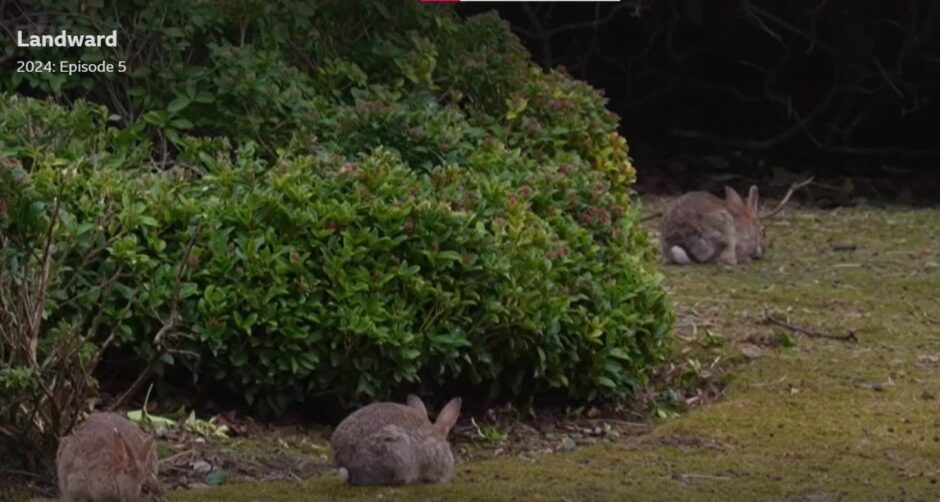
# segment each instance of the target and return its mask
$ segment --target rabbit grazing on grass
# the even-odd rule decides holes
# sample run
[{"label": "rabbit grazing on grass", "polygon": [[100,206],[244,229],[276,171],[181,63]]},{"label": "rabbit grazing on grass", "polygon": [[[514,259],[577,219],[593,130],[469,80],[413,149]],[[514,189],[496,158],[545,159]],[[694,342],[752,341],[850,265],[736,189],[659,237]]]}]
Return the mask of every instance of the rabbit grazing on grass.
[{"label": "rabbit grazing on grass", "polygon": [[758,190],[756,186],[752,186],[745,202],[733,188],[726,187],[724,200],[706,192],[691,192],[680,197],[665,215],[661,228],[662,252],[667,263],[685,264],[717,262],[723,264],[734,265],[761,258],[765,249],[765,238],[758,211]]},{"label": "rabbit grazing on grass", "polygon": [[418,396],[409,395],[406,405],[387,402],[374,403],[357,410],[344,419],[336,428],[331,439],[331,445],[340,476],[344,482],[353,485],[398,485],[418,483],[437,483],[449,481],[453,474],[454,459],[446,437],[458,419],[462,402],[460,398],[453,398],[442,410],[432,424],[424,404]]},{"label": "rabbit grazing on grass", "polygon": [[56,458],[59,487],[66,499],[71,502],[126,502],[160,500],[164,492],[157,478],[158,462],[154,437],[145,433],[127,419],[115,413],[94,413],[60,441]]}]

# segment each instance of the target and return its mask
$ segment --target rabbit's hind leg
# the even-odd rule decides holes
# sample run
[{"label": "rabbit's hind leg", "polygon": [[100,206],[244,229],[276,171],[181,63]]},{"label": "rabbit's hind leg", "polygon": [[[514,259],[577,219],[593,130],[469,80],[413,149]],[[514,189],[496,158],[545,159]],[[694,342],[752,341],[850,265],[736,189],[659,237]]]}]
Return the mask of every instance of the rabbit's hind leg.
[{"label": "rabbit's hind leg", "polygon": [[700,227],[689,224],[684,226],[678,238],[664,246],[664,253],[672,262],[684,265],[695,263],[706,263],[712,260],[719,250],[718,243],[721,237],[720,233],[709,229],[710,227],[706,225]]},{"label": "rabbit's hind leg", "polygon": [[687,240],[686,245],[689,253],[694,261],[698,263],[706,263],[712,260],[718,251],[717,243],[712,236],[696,236]]},{"label": "rabbit's hind leg", "polygon": [[717,263],[727,265],[736,265],[738,262],[735,251],[735,247],[732,245],[726,245],[722,252],[718,256],[716,260]]},{"label": "rabbit's hind leg", "polygon": [[736,237],[733,216],[725,210],[712,212],[704,215],[697,233],[686,239],[687,249],[695,261],[701,263],[715,262],[732,265],[737,263],[735,248],[736,248]]},{"label": "rabbit's hind leg", "polygon": [[739,262],[736,251],[737,245],[737,238],[735,225],[733,216],[725,210],[715,214],[720,224],[720,229],[716,238],[717,243],[720,250],[716,259],[717,263],[728,265],[735,265]]}]

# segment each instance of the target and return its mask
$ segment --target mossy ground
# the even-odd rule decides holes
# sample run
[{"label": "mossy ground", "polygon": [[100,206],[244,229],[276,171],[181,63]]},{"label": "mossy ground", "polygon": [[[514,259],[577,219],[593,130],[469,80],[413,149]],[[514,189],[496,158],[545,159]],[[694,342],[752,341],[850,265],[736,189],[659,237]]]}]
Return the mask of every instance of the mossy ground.
[{"label": "mossy ground", "polygon": [[[520,457],[512,455],[460,463],[455,480],[449,485],[363,489],[346,487],[331,473],[300,482],[269,482],[173,492],[171,500],[522,500],[873,500],[891,499],[934,500],[940,497],[940,248],[940,210],[844,209],[833,211],[799,210],[767,223],[774,244],[765,260],[737,268],[697,267],[665,267],[666,282],[681,316],[676,333],[686,339],[706,336],[721,343],[720,355],[736,364],[722,399],[661,423],[647,434],[578,448],[570,452]],[[766,311],[795,325],[829,333],[855,332],[858,342],[814,338],[796,334],[780,338],[781,328],[760,323]],[[651,211],[665,201],[647,201]]]}]

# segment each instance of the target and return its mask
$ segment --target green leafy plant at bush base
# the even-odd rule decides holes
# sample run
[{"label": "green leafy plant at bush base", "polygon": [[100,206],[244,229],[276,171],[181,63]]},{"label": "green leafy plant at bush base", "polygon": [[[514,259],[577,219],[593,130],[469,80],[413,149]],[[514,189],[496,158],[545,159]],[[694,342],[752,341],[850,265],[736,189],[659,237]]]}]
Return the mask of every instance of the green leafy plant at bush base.
[{"label": "green leafy plant at bush base", "polygon": [[[90,256],[77,251],[70,262],[79,280],[55,283],[55,299],[76,296],[104,270],[126,270],[108,297],[87,300],[105,305],[104,327],[118,327],[118,349],[152,361],[154,338],[169,310],[180,261],[190,269],[179,289],[178,316],[187,335],[179,357],[168,354],[158,360],[157,376],[183,364],[204,382],[222,382],[261,412],[276,413],[297,402],[314,399],[353,405],[402,391],[464,385],[495,398],[559,393],[580,400],[628,398],[666,354],[672,315],[630,197],[635,174],[613,117],[595,91],[561,73],[537,70],[503,23],[490,15],[463,21],[444,11],[411,3],[356,2],[356,9],[325,2],[302,12],[259,19],[267,3],[201,4],[186,15],[169,2],[162,37],[183,31],[179,49],[193,58],[175,59],[158,80],[145,66],[125,76],[133,109],[148,113],[126,115],[110,97],[84,94],[108,107],[79,100],[70,109],[9,94],[0,99],[0,142],[5,153],[23,161],[32,199],[41,202],[61,193],[64,219],[78,233],[112,209],[119,216],[106,227],[106,252]],[[46,314],[52,320],[76,315],[75,307],[51,302]],[[190,256],[185,251],[196,227],[200,228]],[[112,9],[122,21],[133,10]],[[131,25],[142,34],[159,28]],[[100,22],[118,22],[101,11]]]},{"label": "green leafy plant at bush base", "polygon": [[508,434],[501,431],[498,426],[492,424],[480,426],[474,418],[471,418],[471,422],[477,434],[477,437],[482,441],[490,444],[497,445],[502,444],[507,438]]}]

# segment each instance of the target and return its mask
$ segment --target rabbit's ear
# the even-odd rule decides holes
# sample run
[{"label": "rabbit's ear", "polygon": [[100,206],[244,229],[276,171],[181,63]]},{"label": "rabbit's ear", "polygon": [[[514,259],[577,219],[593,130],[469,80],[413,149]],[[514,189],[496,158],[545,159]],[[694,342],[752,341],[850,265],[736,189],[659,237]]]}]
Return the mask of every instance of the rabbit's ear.
[{"label": "rabbit's ear", "polygon": [[117,429],[113,429],[115,436],[115,440],[113,449],[115,455],[119,462],[121,467],[126,468],[136,462],[136,456],[124,437]]},{"label": "rabbit's ear", "polygon": [[420,412],[424,417],[428,417],[428,413],[426,407],[421,399],[417,395],[410,394],[407,398],[407,405],[412,408]]},{"label": "rabbit's ear", "polygon": [[734,205],[741,207],[745,207],[744,202],[738,193],[730,186],[725,186],[725,197],[726,201]]},{"label": "rabbit's ear", "polygon": [[750,211],[753,215],[757,215],[759,210],[758,191],[758,187],[752,185],[749,190],[749,193],[747,199],[747,206]]},{"label": "rabbit's ear", "polygon": [[138,458],[141,463],[145,463],[150,461],[152,455],[155,450],[154,446],[155,440],[155,436],[148,435],[147,439],[143,442],[139,449]]},{"label": "rabbit's ear", "polygon": [[444,434],[445,437],[456,423],[459,417],[462,402],[461,398],[458,397],[451,400],[439,413],[435,422],[435,427]]}]

